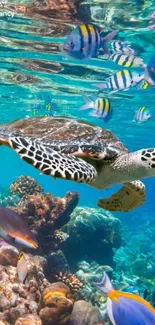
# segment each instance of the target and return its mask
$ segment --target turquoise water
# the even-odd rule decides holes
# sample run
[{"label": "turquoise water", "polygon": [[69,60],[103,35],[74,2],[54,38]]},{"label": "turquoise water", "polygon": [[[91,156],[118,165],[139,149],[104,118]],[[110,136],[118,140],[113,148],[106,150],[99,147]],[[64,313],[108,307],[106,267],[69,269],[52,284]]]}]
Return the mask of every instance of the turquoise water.
[{"label": "turquoise water", "polygon": [[[91,84],[102,80],[113,73],[124,68],[107,60],[94,59],[81,61],[64,58],[59,49],[59,45],[64,41],[65,37],[74,25],[74,21],[65,19],[61,23],[61,18],[55,19],[54,14],[48,18],[46,13],[42,15],[32,13],[25,15],[18,13],[18,9],[14,8],[14,18],[8,17],[1,18],[1,58],[0,62],[1,72],[1,123],[29,116],[34,116],[34,112],[37,108],[38,115],[47,114],[46,105],[51,98],[52,108],[49,114],[69,116],[83,119],[99,126],[108,128],[115,133],[131,152],[141,148],[154,147],[154,121],[155,117],[154,106],[154,89],[140,90],[133,88],[126,92],[119,92],[110,96],[114,112],[111,120],[106,124],[98,118],[89,116],[88,111],[79,111],[79,107],[83,104],[82,93],[89,95],[96,94],[96,88]],[[148,29],[149,17],[155,6],[149,1],[116,1],[115,5],[110,1],[106,5],[102,2],[81,2],[81,9],[86,8],[92,12],[91,20],[108,30],[109,25],[119,29],[118,40],[131,42],[132,47],[141,58],[147,63],[154,50],[154,32]],[[42,185],[46,189],[56,195],[62,195],[68,190],[78,190],[81,194],[81,205],[95,206],[96,199],[111,193],[112,189],[100,192],[85,186],[59,180],[55,182],[47,176],[40,176],[38,172],[20,160],[13,151],[7,148],[1,148],[1,168],[3,172],[1,176],[1,185],[6,186],[11,183],[14,178],[22,174],[34,176]],[[147,186],[147,200],[143,207],[137,209],[136,213],[145,214],[154,211],[154,194],[155,186],[152,178],[144,181]],[[135,111],[146,105],[153,117],[145,123],[138,125],[132,122]],[[126,11],[122,8],[128,8],[130,14]],[[130,68],[133,72],[136,68]],[[131,8],[134,2],[134,9]]]},{"label": "turquoise water", "polygon": [[[91,22],[99,25],[107,32],[112,29],[119,29],[117,40],[131,42],[131,47],[136,51],[136,55],[144,59],[144,63],[148,63],[151,56],[155,51],[155,32],[147,28],[151,21],[148,16],[155,10],[154,0],[94,1],[71,1],[72,5],[76,8],[74,14],[60,10],[59,5],[55,10],[55,3],[48,1],[46,3],[25,1],[19,1],[6,4],[0,11],[5,14],[0,16],[0,111],[0,123],[6,123],[18,119],[49,114],[53,116],[66,116],[81,119],[112,131],[131,152],[144,148],[155,148],[155,90],[150,86],[146,89],[132,88],[125,92],[120,91],[109,96],[113,110],[113,116],[107,124],[101,119],[89,115],[87,110],[80,112],[79,108],[84,102],[82,96],[83,92],[88,96],[97,94],[97,89],[92,85],[97,82],[102,82],[106,78],[117,71],[122,71],[124,66],[120,66],[113,62],[99,58],[94,58],[82,61],[65,57],[60,48],[70,31],[81,22]],[[109,189],[99,191],[88,186],[58,179],[54,181],[51,177],[43,175],[20,159],[14,151],[5,146],[0,148],[0,188],[5,189],[20,175],[31,176],[42,186],[45,192],[49,192],[53,195],[63,197],[67,191],[78,191],[80,196],[79,207],[96,208],[96,203],[100,198],[107,197],[119,189],[121,185],[116,185]],[[143,241],[143,223],[148,237],[148,243],[153,239],[155,227],[148,222],[154,220],[155,208],[154,202],[155,184],[154,177],[143,180],[146,187],[146,200],[143,206],[127,213],[119,212],[112,212],[113,216],[121,220],[126,243],[130,242],[126,252],[120,250],[116,256],[116,263],[120,264],[121,254],[131,254],[132,240],[134,245],[139,241],[137,233],[140,232],[139,238]],[[136,111],[143,106],[147,107],[152,115],[151,119],[141,124],[133,123],[133,118]],[[148,244],[147,253],[153,252],[154,246]],[[132,71],[144,71],[139,68],[128,68]],[[11,9],[14,17],[7,17]],[[51,107],[49,111],[46,107],[49,103]],[[150,238],[148,232],[152,232]]]}]

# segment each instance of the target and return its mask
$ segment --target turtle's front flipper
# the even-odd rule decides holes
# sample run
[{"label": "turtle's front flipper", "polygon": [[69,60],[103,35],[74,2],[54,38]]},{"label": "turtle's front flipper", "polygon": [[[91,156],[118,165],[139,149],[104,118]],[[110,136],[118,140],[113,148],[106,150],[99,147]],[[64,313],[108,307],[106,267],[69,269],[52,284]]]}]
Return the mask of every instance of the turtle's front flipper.
[{"label": "turtle's front flipper", "polygon": [[101,208],[111,211],[118,211],[127,212],[140,206],[144,203],[145,199],[145,185],[140,181],[138,180],[136,181],[124,183],[123,187],[116,193],[110,196],[110,198],[100,199],[98,202],[98,206]]},{"label": "turtle's front flipper", "polygon": [[93,181],[97,177],[97,173],[95,168],[90,164],[86,162],[79,158],[73,157],[69,155],[58,152],[43,144],[43,145],[36,141],[28,138],[17,136],[19,137],[13,137],[9,139],[9,143],[12,148],[18,153],[23,160],[32,165],[36,168],[40,170],[45,174],[50,175],[56,178],[61,178],[71,180],[78,182],[88,183]]}]

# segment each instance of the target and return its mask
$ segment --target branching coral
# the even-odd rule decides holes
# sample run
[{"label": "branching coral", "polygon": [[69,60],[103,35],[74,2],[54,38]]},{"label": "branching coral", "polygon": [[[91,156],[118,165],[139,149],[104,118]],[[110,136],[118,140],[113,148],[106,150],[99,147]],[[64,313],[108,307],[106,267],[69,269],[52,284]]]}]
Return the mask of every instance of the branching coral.
[{"label": "branching coral", "polygon": [[69,192],[62,199],[59,197],[54,198],[50,193],[42,194],[35,194],[27,196],[27,199],[23,202],[13,209],[23,218],[30,228],[34,233],[39,243],[39,247],[44,253],[48,253],[52,250],[58,248],[58,244],[62,243],[65,238],[65,234],[64,233],[57,231],[70,220],[70,215],[73,211],[77,204],[79,199],[78,193],[76,192],[73,193]]}]

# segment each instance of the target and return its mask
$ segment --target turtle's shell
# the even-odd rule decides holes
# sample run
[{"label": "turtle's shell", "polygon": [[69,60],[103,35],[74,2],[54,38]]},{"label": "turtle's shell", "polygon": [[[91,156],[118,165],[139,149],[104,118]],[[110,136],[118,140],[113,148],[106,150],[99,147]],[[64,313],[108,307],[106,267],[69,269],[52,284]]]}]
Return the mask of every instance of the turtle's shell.
[{"label": "turtle's shell", "polygon": [[[110,159],[123,152],[127,152],[128,151],[116,136],[108,130],[96,126],[83,121],[72,118],[58,117],[38,117],[34,118],[29,118],[23,119],[6,124],[1,125],[0,129],[3,130],[3,140],[0,135],[0,142],[7,144],[7,136],[20,136],[34,139],[43,144],[49,145],[52,148],[57,151],[82,157],[88,156],[89,158],[100,159]],[[6,133],[6,139],[4,138]]]}]

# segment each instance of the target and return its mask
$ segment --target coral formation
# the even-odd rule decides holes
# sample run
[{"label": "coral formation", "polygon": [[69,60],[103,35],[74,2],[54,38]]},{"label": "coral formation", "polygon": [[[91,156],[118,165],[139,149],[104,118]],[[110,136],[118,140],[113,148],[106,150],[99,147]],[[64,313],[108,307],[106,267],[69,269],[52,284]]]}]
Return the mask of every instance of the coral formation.
[{"label": "coral formation", "polygon": [[0,248],[0,264],[1,266],[5,266],[9,265],[16,266],[17,264],[18,254],[19,254],[18,250],[14,247],[10,245],[5,245],[4,246],[2,241],[2,246]]},{"label": "coral formation", "polygon": [[79,199],[78,193],[76,192],[72,193],[68,192],[63,199],[59,198],[60,197],[54,198],[50,193],[42,194],[34,194],[27,196],[27,198],[24,202],[22,201],[14,210],[23,218],[35,235],[39,244],[40,252],[41,250],[45,253],[50,253],[51,250],[57,249],[60,244],[64,240],[66,236],[61,232],[57,231],[70,220],[70,215],[73,211],[77,204]]},{"label": "coral formation", "polygon": [[1,318],[8,322],[12,325],[14,325],[18,318],[27,314],[34,314],[38,313],[40,301],[41,301],[41,296],[43,291],[49,284],[44,275],[44,271],[46,264],[46,260],[38,255],[34,257],[26,254],[26,259],[28,267],[28,274],[26,280],[24,284],[19,282],[19,280],[17,272],[17,268],[11,265],[7,266],[0,266],[0,318]]},{"label": "coral formation", "polygon": [[37,315],[27,314],[23,316],[18,318],[15,323],[15,325],[42,325],[42,322],[39,316]]},{"label": "coral formation", "polygon": [[71,292],[75,292],[84,287],[84,284],[79,280],[75,274],[73,274],[66,272],[65,273],[59,272],[59,274],[55,276],[57,280],[62,282],[66,284],[67,284],[71,291]]},{"label": "coral formation", "polygon": [[10,188],[10,192],[13,194],[17,194],[21,197],[20,198],[26,199],[27,195],[37,194],[38,193],[42,193],[43,191],[43,190],[40,185],[39,185],[35,179],[29,176],[20,176],[11,184]]},{"label": "coral formation", "polygon": [[61,282],[57,282],[52,284],[47,288],[43,291],[42,298],[42,308],[39,313],[40,317],[45,325],[67,325],[73,308],[73,304],[74,302],[71,296],[70,290],[69,289],[65,284]]},{"label": "coral formation", "polygon": [[79,207],[72,213],[71,220],[62,228],[69,236],[63,244],[62,247],[64,253],[68,261],[72,268],[75,268],[76,263],[87,258],[88,262],[94,260],[98,263],[102,265],[106,264],[112,266],[113,266],[113,258],[114,254],[113,249],[116,248],[118,249],[121,245],[121,224],[118,219],[113,217],[111,213],[97,209]]}]

